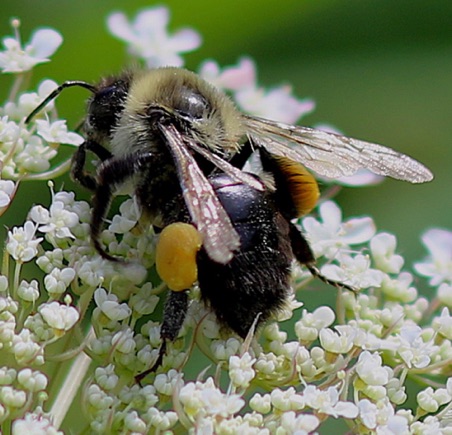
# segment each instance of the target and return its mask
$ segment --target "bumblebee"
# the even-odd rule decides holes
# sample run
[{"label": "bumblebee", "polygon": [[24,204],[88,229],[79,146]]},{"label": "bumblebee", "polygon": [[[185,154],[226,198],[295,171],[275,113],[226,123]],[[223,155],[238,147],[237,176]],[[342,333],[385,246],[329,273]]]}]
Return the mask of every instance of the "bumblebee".
[{"label": "bumblebee", "polygon": [[[170,254],[184,237],[188,226],[196,231],[187,230],[188,250],[182,249],[178,265],[188,264],[188,270],[175,273],[179,284],[167,281],[173,288],[165,307],[162,334],[163,343],[160,361],[165,351],[166,341],[175,340],[187,308],[187,288],[198,281],[203,299],[212,307],[221,323],[244,338],[257,317],[261,323],[281,307],[289,294],[290,284],[290,265],[293,258],[306,265],[313,274],[327,281],[317,270],[311,248],[291,220],[310,211],[318,197],[318,186],[307,168],[330,178],[351,175],[361,168],[366,168],[377,174],[415,183],[429,182],[434,176],[425,166],[410,157],[383,146],[306,127],[296,126],[254,117],[241,113],[224,93],[193,73],[181,68],[167,67],[143,71],[129,71],[102,79],[96,86],[80,81],[65,82],[47,97],[27,118],[26,123],[65,88],[79,85],[92,92],[84,123],[85,141],[73,156],[72,177],[94,193],[91,226],[91,239],[99,254],[106,259],[118,261],[105,251],[98,238],[115,190],[125,182],[131,182],[140,205],[152,225],[166,230],[159,245],[164,259],[178,254]],[[263,170],[262,176],[255,176],[242,170],[242,166],[253,150],[259,152]],[[87,151],[93,152],[101,161],[94,176],[84,169]],[[160,259],[161,271],[169,270]],[[176,223],[188,224],[177,229]]]}]

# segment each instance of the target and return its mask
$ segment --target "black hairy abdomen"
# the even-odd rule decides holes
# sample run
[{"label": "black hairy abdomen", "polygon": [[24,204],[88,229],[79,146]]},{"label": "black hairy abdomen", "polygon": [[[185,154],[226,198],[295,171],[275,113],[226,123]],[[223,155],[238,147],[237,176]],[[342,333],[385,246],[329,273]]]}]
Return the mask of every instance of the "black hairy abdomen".
[{"label": "black hairy abdomen", "polygon": [[228,214],[235,229],[240,236],[241,246],[229,263],[225,264],[215,263],[203,249],[198,253],[198,280],[202,297],[215,313],[221,324],[231,329],[244,338],[248,333],[256,318],[260,324],[282,307],[290,291],[290,278],[291,264],[293,256],[289,236],[289,224],[277,210],[270,192],[260,192],[244,184],[235,182],[225,175],[209,178],[219,199]]}]

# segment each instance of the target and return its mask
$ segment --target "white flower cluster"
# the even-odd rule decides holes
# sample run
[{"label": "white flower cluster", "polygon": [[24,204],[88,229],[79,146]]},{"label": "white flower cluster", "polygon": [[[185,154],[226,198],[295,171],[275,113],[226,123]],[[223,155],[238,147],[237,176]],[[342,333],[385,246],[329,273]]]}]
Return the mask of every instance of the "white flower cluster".
[{"label": "white flower cluster", "polygon": [[13,19],[12,24],[16,36],[3,38],[4,51],[0,51],[0,70],[5,73],[13,73],[17,74],[7,103],[0,110],[0,215],[5,212],[16,192],[19,181],[37,179],[49,179],[68,170],[69,160],[55,164],[51,163],[57,155],[59,144],[73,145],[78,146],[83,142],[83,138],[78,134],[68,131],[65,120],[57,119],[53,102],[49,103],[45,108],[43,119],[37,119],[26,126],[24,120],[41,101],[51,93],[58,85],[52,80],[44,80],[39,84],[37,92],[21,91],[23,84],[24,72],[31,70],[36,65],[48,61],[62,43],[62,36],[53,29],[39,29],[33,35],[30,43],[22,49],[19,32],[19,20]]},{"label": "white flower cluster", "polygon": [[[326,419],[340,419],[355,433],[452,434],[452,382],[448,379],[452,357],[452,231],[433,229],[426,232],[422,239],[430,255],[414,267],[416,273],[427,278],[434,294],[431,300],[419,295],[414,275],[404,268],[404,260],[397,252],[396,236],[378,232],[370,216],[343,220],[339,206],[330,200],[320,205],[317,218],[308,217],[298,222],[311,245],[324,275],[358,288],[360,292],[340,292],[335,310],[327,306],[295,313],[301,305],[293,296],[277,320],[297,319],[290,327],[272,321],[244,341],[220,329],[214,316],[199,299],[199,289],[194,287],[186,320],[177,340],[169,345],[161,367],[138,385],[133,378],[156,362],[160,345],[160,314],[154,313],[160,302],[162,287],[153,285],[146,275],[154,263],[154,234],[140,224],[140,214],[133,199],[125,200],[99,236],[107,252],[125,261],[113,263],[102,259],[89,242],[90,206],[71,192],[54,192],[52,183],[50,206],[36,205],[30,210],[26,222],[8,231],[0,280],[0,424],[13,433],[58,433],[66,414],[73,415],[90,433],[182,433],[311,434],[321,430]],[[48,103],[44,117],[24,127],[24,119],[56,85],[49,81],[42,83],[37,93],[17,93],[21,82],[14,83],[11,100],[0,109],[0,156],[2,175],[0,182],[0,210],[6,210],[17,189],[17,180],[55,176],[69,167],[66,161],[51,169],[50,160],[57,154],[57,143],[78,145],[83,139],[67,130],[64,121],[57,119],[53,102]],[[215,61],[204,62],[199,71],[204,78],[229,92],[242,109],[257,115],[291,123],[314,108],[312,101],[295,99],[287,86],[266,91],[257,85],[254,61],[241,58],[236,66],[221,69]],[[141,58],[149,66],[184,63],[180,53],[195,49],[200,43],[199,34],[188,28],[172,34],[167,32],[168,9],[159,7],[142,11],[130,25],[122,13],[112,14],[107,21],[111,32],[128,43],[130,53]],[[22,72],[47,59],[61,43],[60,35],[48,29],[35,32],[30,44],[23,49],[18,36],[4,39],[5,52],[0,53],[0,66],[4,72]],[[191,380],[183,371],[185,364],[194,362],[199,348],[216,365],[212,367],[205,361]],[[298,299],[303,299],[303,289],[313,284],[305,271],[294,267],[294,285]],[[34,279],[25,278],[33,264],[43,272]],[[417,392],[410,394],[405,384],[408,379],[418,382]],[[73,427],[62,427],[71,434]],[[54,405],[47,410],[47,400]]]}]

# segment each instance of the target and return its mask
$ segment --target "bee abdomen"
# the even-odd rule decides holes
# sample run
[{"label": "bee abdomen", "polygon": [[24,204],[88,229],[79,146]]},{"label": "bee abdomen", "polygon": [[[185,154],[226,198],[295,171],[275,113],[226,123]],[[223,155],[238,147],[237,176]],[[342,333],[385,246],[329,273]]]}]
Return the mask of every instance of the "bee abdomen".
[{"label": "bee abdomen", "polygon": [[271,193],[258,191],[245,184],[236,182],[226,175],[221,175],[209,179],[240,238],[241,246],[228,264],[222,264],[212,261],[203,249],[198,254],[198,280],[202,296],[215,313],[220,323],[232,330],[242,337],[246,336],[257,317],[259,324],[283,307],[290,291],[290,272],[293,255],[290,245],[288,223],[275,208]]}]

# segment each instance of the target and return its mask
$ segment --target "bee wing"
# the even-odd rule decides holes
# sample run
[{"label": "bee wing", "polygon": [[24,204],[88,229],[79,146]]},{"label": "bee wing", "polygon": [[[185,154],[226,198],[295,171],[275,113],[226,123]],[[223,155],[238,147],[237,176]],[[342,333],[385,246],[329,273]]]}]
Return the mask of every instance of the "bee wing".
[{"label": "bee wing", "polygon": [[377,174],[415,183],[422,183],[432,180],[433,176],[429,169],[414,159],[384,146],[359,140],[336,134],[301,126],[296,126],[249,116],[243,115],[249,137],[256,145],[264,147],[271,153],[297,161],[321,175],[332,178],[351,175],[361,168],[365,168]]},{"label": "bee wing", "polygon": [[232,259],[234,250],[238,249],[240,245],[240,239],[222,205],[218,199],[211,185],[186,147],[184,142],[184,138],[174,125],[161,125],[160,128],[165,138],[174,159],[182,188],[184,199],[192,219],[203,240],[203,245],[211,259],[219,263],[226,264]]},{"label": "bee wing", "polygon": [[216,166],[224,172],[229,175],[234,179],[242,183],[248,184],[250,186],[258,190],[263,191],[264,187],[262,183],[254,177],[248,173],[241,170],[233,166],[228,162],[217,155],[206,149],[200,146],[193,140],[189,138],[185,137],[185,140],[192,149],[210,161]]}]

